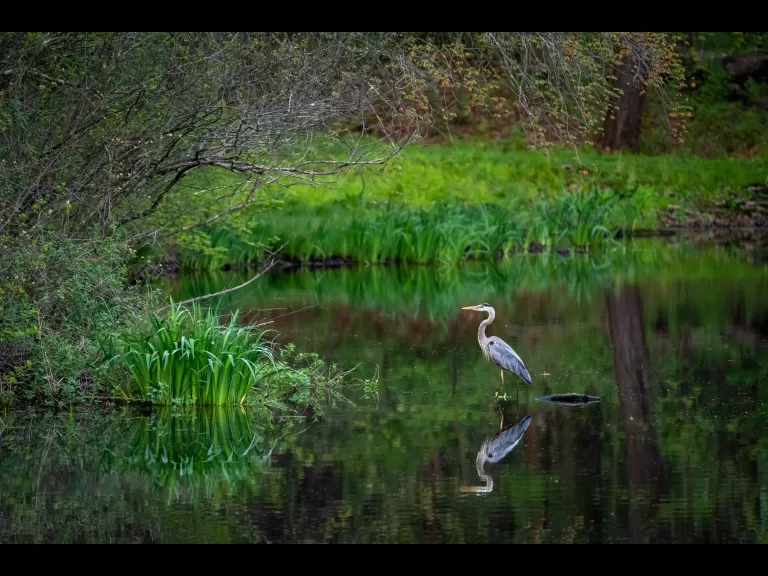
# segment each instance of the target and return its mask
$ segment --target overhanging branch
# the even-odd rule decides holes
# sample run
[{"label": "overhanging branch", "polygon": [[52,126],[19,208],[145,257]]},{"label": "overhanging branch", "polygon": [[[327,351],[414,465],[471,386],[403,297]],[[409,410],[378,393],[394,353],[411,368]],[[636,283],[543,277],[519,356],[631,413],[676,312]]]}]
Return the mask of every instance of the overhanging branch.
[{"label": "overhanging branch", "polygon": [[[176,303],[176,305],[184,305],[208,299],[226,294],[240,289],[255,281],[262,276],[276,264],[277,260],[273,259],[267,267],[258,274],[246,282],[240,285],[214,293],[193,298]],[[169,308],[172,305],[167,305],[158,309],[155,313],[157,314]]]}]

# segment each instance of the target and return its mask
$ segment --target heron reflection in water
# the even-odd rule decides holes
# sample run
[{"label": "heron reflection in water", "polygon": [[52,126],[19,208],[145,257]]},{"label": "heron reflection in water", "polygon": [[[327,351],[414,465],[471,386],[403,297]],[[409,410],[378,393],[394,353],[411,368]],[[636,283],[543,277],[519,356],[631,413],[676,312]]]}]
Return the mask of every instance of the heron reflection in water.
[{"label": "heron reflection in water", "polygon": [[477,472],[480,478],[485,482],[485,486],[464,486],[460,487],[460,492],[485,493],[490,493],[493,489],[493,479],[490,475],[485,473],[484,466],[486,462],[497,463],[509,454],[514,447],[520,442],[531,421],[531,417],[527,416],[516,425],[500,432],[491,438],[486,439],[481,446],[476,458],[476,462]]},{"label": "heron reflection in water", "polygon": [[[462,310],[484,311],[488,313],[487,318],[480,323],[478,331],[478,342],[486,359],[495,363],[501,368],[501,382],[495,396],[498,396],[504,383],[504,370],[506,369],[530,384],[532,381],[529,373],[522,360],[512,347],[496,336],[486,337],[485,328],[495,320],[495,309],[486,303],[480,305],[463,307]],[[517,400],[519,403],[519,379],[517,385]]]}]

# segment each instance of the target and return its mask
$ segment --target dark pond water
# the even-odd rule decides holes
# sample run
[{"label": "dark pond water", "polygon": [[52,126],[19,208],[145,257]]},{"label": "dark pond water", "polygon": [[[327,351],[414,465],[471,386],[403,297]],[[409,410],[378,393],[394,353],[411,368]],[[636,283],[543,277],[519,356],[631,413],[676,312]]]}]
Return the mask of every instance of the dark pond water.
[{"label": "dark pond water", "polygon": [[[250,321],[271,319],[279,337],[366,377],[379,371],[378,399],[355,397],[315,418],[310,415],[268,421],[263,414],[227,409],[171,413],[66,414],[6,413],[0,425],[0,542],[298,542],[455,543],[768,542],[768,269],[753,257],[720,249],[668,249],[649,243],[601,257],[562,258],[556,255],[526,255],[504,265],[466,265],[459,269],[382,267],[282,272],[222,298],[223,308],[241,307]],[[488,332],[509,341],[526,362],[534,383],[520,386],[519,404],[515,402],[515,379],[506,376],[507,401],[495,401],[499,370],[483,361],[475,336],[482,315],[459,308],[484,302],[494,305],[498,317]],[[180,279],[168,285],[178,300],[241,283],[248,275],[221,273]],[[559,404],[536,398],[571,393],[600,397],[598,402]],[[492,457],[483,463],[476,457],[487,439]],[[498,446],[511,436],[520,441],[507,454]]]}]

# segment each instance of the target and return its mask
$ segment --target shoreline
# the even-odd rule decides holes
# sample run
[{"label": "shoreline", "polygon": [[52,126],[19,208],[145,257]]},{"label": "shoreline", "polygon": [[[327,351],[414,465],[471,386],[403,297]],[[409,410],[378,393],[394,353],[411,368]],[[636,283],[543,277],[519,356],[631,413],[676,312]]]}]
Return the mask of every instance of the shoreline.
[{"label": "shoreline", "polygon": [[[741,242],[743,248],[749,250],[764,247],[768,248],[768,221],[761,221],[749,226],[737,225],[725,225],[721,223],[703,224],[678,224],[655,229],[639,229],[626,233],[619,231],[613,239],[617,240],[626,240],[652,238],[680,238],[697,241],[705,240],[724,243]],[[394,259],[383,260],[367,264],[349,257],[334,255],[324,258],[315,258],[305,261],[276,253],[277,271],[305,268],[330,269],[363,265],[384,265],[432,266],[436,263],[418,263]],[[258,268],[263,264],[265,260],[254,260],[248,263],[226,263],[219,267],[206,270],[186,269],[179,266],[175,259],[168,259],[159,265],[155,277],[164,277],[177,278],[180,274],[196,273],[217,270],[228,272],[241,272]],[[507,255],[552,253],[565,257],[583,254],[598,253],[603,249],[598,249],[590,252],[589,247],[557,246],[543,244],[533,241],[527,244],[514,247]],[[506,256],[498,252],[492,260],[497,262]],[[463,260],[469,262],[478,260],[470,257]]]}]

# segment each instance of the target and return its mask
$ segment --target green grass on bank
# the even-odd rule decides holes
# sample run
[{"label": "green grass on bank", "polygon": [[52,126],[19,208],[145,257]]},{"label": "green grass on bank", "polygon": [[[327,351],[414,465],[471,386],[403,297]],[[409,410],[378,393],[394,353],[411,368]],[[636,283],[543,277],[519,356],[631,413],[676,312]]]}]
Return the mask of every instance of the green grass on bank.
[{"label": "green grass on bank", "polygon": [[[233,313],[228,324],[221,326],[218,313],[195,304],[190,309],[172,304],[169,313],[160,317],[152,315],[143,333],[119,333],[102,339],[101,345],[104,358],[113,369],[112,376],[114,388],[128,400],[148,401],[160,405],[189,405],[218,406],[250,404],[278,408],[283,401],[303,402],[309,404],[321,397],[339,397],[345,374],[340,372],[333,366],[327,371],[322,361],[315,354],[297,354],[294,359],[295,348],[291,346],[275,351],[265,337],[267,331],[238,325],[238,311]],[[290,364],[297,359],[303,366],[296,368]],[[363,382],[370,389],[372,382]]]},{"label": "green grass on bank", "polygon": [[[553,149],[550,154],[528,150],[518,138],[498,142],[467,140],[444,146],[411,146],[385,167],[341,173],[328,187],[302,185],[264,190],[272,205],[255,211],[235,228],[226,224],[182,234],[180,241],[182,266],[189,268],[215,268],[227,263],[241,263],[263,257],[265,251],[287,243],[281,255],[303,261],[339,257],[364,262],[455,263],[466,258],[493,259],[531,241],[560,246],[592,246],[622,230],[659,228],[661,214],[674,205],[684,209],[708,207],[719,201],[730,203],[750,196],[745,186],[767,179],[768,161],[761,159],[709,159],[675,156],[652,157],[620,154],[602,155],[590,150]],[[241,178],[222,170],[207,170],[183,180],[185,186],[197,188],[236,186]]]},{"label": "green grass on bank", "polygon": [[203,233],[205,242],[196,242],[202,249],[185,249],[180,256],[184,269],[213,269],[227,263],[245,265],[279,249],[282,256],[304,262],[340,258],[368,264],[399,262],[417,264],[454,265],[464,260],[492,260],[508,257],[532,241],[544,244],[595,248],[610,241],[619,229],[633,228],[643,215],[634,197],[625,198],[593,189],[590,193],[564,194],[551,201],[541,201],[516,212],[493,205],[460,205],[440,204],[411,208],[400,205],[351,206],[343,201],[314,206],[292,203],[263,217],[246,232],[222,228],[209,229]]}]

